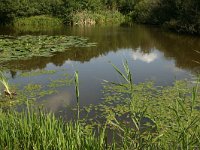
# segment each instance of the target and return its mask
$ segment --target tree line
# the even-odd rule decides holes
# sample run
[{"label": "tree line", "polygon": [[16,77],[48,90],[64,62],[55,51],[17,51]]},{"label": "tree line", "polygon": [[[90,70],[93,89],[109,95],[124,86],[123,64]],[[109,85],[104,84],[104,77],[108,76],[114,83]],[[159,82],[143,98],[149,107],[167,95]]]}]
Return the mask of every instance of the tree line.
[{"label": "tree line", "polygon": [[74,13],[84,11],[99,12],[107,10],[118,11],[122,14],[130,18],[129,20],[140,23],[149,24],[161,25],[180,32],[187,32],[196,34],[200,33],[200,0],[0,0],[0,24],[7,24],[12,23],[15,18],[27,17],[41,15],[48,15],[57,17],[62,19],[64,23],[70,23],[72,17]]}]

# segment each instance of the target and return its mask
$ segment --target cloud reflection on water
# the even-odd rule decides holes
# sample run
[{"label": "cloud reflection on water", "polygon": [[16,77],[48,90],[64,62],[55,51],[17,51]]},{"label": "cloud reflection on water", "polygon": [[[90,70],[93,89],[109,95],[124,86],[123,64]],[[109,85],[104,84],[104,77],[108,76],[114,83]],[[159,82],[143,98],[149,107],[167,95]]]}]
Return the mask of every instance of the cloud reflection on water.
[{"label": "cloud reflection on water", "polygon": [[132,52],[131,56],[134,60],[138,60],[148,63],[150,63],[154,61],[158,58],[158,54],[154,51],[150,53],[142,53],[139,47],[137,50],[137,51]]}]

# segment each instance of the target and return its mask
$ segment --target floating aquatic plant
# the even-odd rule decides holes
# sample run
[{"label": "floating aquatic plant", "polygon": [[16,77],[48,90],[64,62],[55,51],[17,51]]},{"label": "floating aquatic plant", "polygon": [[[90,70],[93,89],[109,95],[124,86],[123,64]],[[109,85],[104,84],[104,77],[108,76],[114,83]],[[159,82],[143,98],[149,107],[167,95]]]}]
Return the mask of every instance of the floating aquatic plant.
[{"label": "floating aquatic plant", "polygon": [[20,76],[25,77],[35,76],[42,75],[47,75],[54,74],[57,72],[54,70],[35,70],[37,71],[28,72],[24,72],[20,74]]},{"label": "floating aquatic plant", "polygon": [[29,58],[38,56],[49,57],[53,55],[57,52],[63,52],[73,47],[89,47],[97,45],[94,43],[90,43],[89,44],[88,39],[80,37],[74,36],[46,36],[48,35],[32,36],[28,35],[26,36],[21,36],[17,37],[5,36],[7,37],[0,36],[0,62],[5,62],[11,60],[16,60],[29,59]]}]

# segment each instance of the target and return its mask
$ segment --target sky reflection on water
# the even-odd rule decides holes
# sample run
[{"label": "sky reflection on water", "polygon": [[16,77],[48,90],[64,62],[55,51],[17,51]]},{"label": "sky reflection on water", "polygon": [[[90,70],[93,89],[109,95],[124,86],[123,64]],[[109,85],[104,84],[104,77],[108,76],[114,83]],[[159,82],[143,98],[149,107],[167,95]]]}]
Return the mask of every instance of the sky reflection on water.
[{"label": "sky reflection on water", "polygon": [[[200,37],[181,36],[176,34],[164,32],[158,29],[144,26],[135,26],[133,27],[101,27],[79,28],[69,28],[61,31],[57,29],[53,32],[37,33],[35,34],[43,34],[58,35],[62,34],[69,35],[74,35],[88,37],[91,42],[96,42],[98,43],[97,47],[87,48],[76,48],[62,53],[58,53],[52,57],[47,58],[43,57],[38,57],[27,60],[12,61],[2,65],[6,66],[8,75],[11,83],[19,85],[20,88],[30,83],[35,83],[42,84],[44,89],[48,89],[47,85],[53,80],[59,79],[63,79],[65,74],[70,74],[72,78],[75,71],[78,70],[80,79],[80,91],[81,105],[97,104],[102,101],[102,87],[101,83],[105,80],[116,82],[121,82],[120,78],[113,68],[110,62],[123,69],[122,62],[127,59],[131,70],[133,74],[134,83],[143,82],[149,80],[153,80],[156,85],[172,85],[176,79],[190,79],[191,75],[195,75],[199,68],[199,64],[197,64],[192,60],[200,61],[200,55],[192,50],[200,50]],[[76,101],[75,100],[74,86],[64,86],[57,88],[58,92],[54,94],[45,97],[38,100],[38,105],[42,104],[51,111],[56,112],[63,110],[68,106],[74,105]],[[34,76],[23,77],[20,74],[24,72],[35,72],[39,70],[56,70],[54,74],[45,74]],[[29,34],[27,32],[20,32],[20,34]],[[10,32],[12,33],[6,32],[6,34],[11,34],[15,31]]]}]

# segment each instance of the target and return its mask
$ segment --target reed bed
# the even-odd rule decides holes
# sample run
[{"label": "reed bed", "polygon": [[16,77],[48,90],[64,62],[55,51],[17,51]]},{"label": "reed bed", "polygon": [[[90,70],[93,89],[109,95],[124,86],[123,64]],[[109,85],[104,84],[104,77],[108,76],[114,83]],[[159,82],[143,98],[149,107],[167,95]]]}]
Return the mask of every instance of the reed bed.
[{"label": "reed bed", "polygon": [[81,11],[83,12],[78,12],[73,15],[72,20],[72,24],[75,25],[81,26],[96,25],[110,25],[119,24],[125,21],[125,17],[120,13],[117,11],[107,11],[97,12],[85,11]]}]

